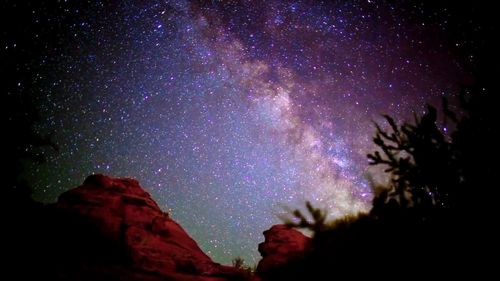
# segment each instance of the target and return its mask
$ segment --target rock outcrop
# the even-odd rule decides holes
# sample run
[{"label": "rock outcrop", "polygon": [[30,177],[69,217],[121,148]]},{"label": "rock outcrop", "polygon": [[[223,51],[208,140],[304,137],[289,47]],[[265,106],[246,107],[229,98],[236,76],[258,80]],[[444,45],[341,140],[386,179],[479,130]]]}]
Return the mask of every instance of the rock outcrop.
[{"label": "rock outcrop", "polygon": [[[258,246],[262,257],[257,268],[257,275],[252,275],[247,271],[233,267],[221,265],[212,261],[182,227],[160,209],[158,205],[136,180],[125,178],[113,178],[102,175],[90,175],[82,185],[61,194],[57,202],[49,205],[40,204],[25,216],[15,216],[11,219],[18,222],[15,227],[8,227],[12,240],[6,245],[13,250],[7,252],[13,265],[9,267],[19,279],[73,280],[84,281],[96,280],[119,281],[164,281],[168,280],[189,281],[261,280],[259,277],[270,277],[273,269],[284,265],[294,257],[301,256],[310,242],[310,238],[296,230],[283,225],[276,225],[264,232],[265,241]],[[272,278],[262,278],[262,280],[276,280]]]},{"label": "rock outcrop", "polygon": [[264,242],[260,244],[258,249],[263,259],[259,263],[257,269],[257,275],[264,276],[275,268],[284,265],[293,258],[303,254],[304,251],[309,244],[311,239],[298,231],[285,225],[273,225],[270,229],[263,232],[265,238]]},{"label": "rock outcrop", "polygon": [[97,237],[102,241],[110,241],[101,243],[112,250],[107,250],[105,254],[116,252],[111,258],[116,257],[123,260],[127,267],[142,274],[149,274],[169,280],[227,280],[234,279],[240,272],[235,268],[221,265],[212,261],[199,247],[180,225],[170,218],[168,214],[162,211],[148,193],[142,189],[136,180],[124,178],[112,178],[102,175],[91,175],[84,181],[83,185],[63,193],[56,204],[52,207],[57,213],[62,214],[71,226],[77,226],[76,232],[86,231]]}]

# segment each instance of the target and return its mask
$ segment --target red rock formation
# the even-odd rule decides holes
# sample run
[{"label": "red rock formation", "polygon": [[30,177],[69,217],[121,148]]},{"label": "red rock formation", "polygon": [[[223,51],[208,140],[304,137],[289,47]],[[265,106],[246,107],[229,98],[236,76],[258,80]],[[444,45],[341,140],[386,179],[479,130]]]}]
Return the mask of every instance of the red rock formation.
[{"label": "red rock formation", "polygon": [[109,241],[117,242],[126,254],[132,268],[139,271],[153,274],[177,280],[225,280],[238,274],[238,270],[215,263],[202,251],[194,240],[185,232],[183,228],[162,211],[148,193],[144,191],[136,180],[126,178],[116,179],[101,175],[92,175],[85,180],[83,185],[62,194],[55,206],[57,210],[80,220],[90,222],[101,236]]},{"label": "red rock formation", "polygon": [[260,275],[264,275],[275,267],[283,265],[292,258],[303,253],[305,249],[310,242],[311,239],[298,231],[285,225],[273,225],[270,229],[263,232],[265,238],[264,242],[260,244],[258,249],[263,259],[258,263],[257,272]]}]

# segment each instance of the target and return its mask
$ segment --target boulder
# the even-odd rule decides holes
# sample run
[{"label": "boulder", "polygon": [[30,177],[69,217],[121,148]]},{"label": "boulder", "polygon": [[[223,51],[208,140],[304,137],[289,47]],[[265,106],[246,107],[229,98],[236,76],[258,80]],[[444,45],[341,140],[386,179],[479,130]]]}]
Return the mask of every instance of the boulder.
[{"label": "boulder", "polygon": [[265,241],[259,245],[258,249],[262,257],[262,258],[257,267],[257,274],[263,276],[274,268],[284,265],[291,259],[299,255],[301,255],[309,244],[311,239],[295,229],[282,224],[272,226],[270,229],[263,232],[265,239]]}]

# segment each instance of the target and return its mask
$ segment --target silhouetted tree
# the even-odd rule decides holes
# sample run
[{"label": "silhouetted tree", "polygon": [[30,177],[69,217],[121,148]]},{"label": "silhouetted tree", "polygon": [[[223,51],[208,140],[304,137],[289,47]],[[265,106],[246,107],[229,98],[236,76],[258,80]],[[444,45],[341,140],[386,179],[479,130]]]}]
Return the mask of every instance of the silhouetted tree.
[{"label": "silhouetted tree", "polygon": [[390,127],[390,131],[384,131],[376,123],[376,134],[373,140],[380,150],[368,155],[371,165],[385,165],[391,178],[390,184],[374,200],[373,214],[386,213],[397,208],[405,212],[410,212],[417,218],[424,220],[444,209],[461,215],[465,213],[483,215],[478,211],[484,203],[480,198],[487,194],[482,191],[492,185],[493,169],[491,153],[496,151],[495,145],[496,133],[494,128],[493,103],[492,96],[483,89],[477,88],[466,88],[460,96],[460,104],[464,114],[460,116],[449,109],[447,100],[443,100],[443,112],[457,129],[448,137],[437,125],[437,110],[429,105],[426,112],[421,118],[415,117],[415,124],[405,123],[399,127],[390,116],[385,116]]},{"label": "silhouetted tree", "polygon": [[[38,148],[46,146],[57,148],[51,140],[51,136],[43,136],[35,130],[34,125],[40,121],[40,116],[34,99],[42,94],[37,74],[41,67],[36,62],[43,57],[42,51],[48,48],[48,38],[57,34],[54,25],[43,26],[33,20],[34,11],[39,7],[49,8],[54,4],[40,2],[34,3],[10,1],[3,1],[0,5],[0,21],[2,25],[2,34],[0,40],[3,46],[0,52],[0,76],[3,80],[0,84],[2,124],[3,136],[1,149],[3,163],[4,185],[1,192],[8,198],[7,203],[9,207],[15,207],[20,204],[30,204],[30,188],[23,176],[26,161],[43,162],[45,158]],[[36,34],[43,34],[39,40],[33,40]]]},{"label": "silhouetted tree", "polygon": [[368,155],[371,165],[383,165],[387,166],[386,172],[392,176],[388,192],[381,194],[375,206],[375,212],[382,202],[392,206],[396,202],[403,209],[409,208],[418,209],[420,218],[426,218],[425,213],[434,208],[446,208],[451,206],[454,190],[459,183],[457,166],[454,161],[452,147],[444,134],[437,126],[437,113],[434,107],[428,105],[426,113],[421,118],[415,117],[415,124],[405,123],[399,127],[390,116],[384,116],[390,126],[390,131],[386,132],[377,124],[374,142],[381,150]]},{"label": "silhouetted tree", "polygon": [[232,266],[238,270],[239,270],[239,273],[234,276],[231,280],[238,281],[245,281],[252,280],[252,277],[255,270],[255,268],[250,266],[246,264],[244,259],[241,257],[237,257],[232,260]]},{"label": "silhouetted tree", "polygon": [[309,220],[306,215],[304,215],[301,211],[297,209],[292,211],[294,218],[293,220],[289,220],[285,218],[285,222],[288,226],[306,229],[310,230],[314,233],[319,233],[323,231],[326,226],[327,211],[314,207],[308,200],[306,203],[306,208],[308,212],[310,217],[313,220]]}]

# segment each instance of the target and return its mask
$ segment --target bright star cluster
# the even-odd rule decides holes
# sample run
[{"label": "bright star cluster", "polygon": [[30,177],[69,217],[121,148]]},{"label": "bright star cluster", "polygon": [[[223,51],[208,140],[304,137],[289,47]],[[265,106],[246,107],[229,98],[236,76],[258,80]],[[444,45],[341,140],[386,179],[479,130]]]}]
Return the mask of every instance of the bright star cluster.
[{"label": "bright star cluster", "polygon": [[446,11],[439,15],[424,15],[422,6],[406,0],[398,4],[387,1],[174,1],[91,1],[85,4],[62,0],[57,7],[61,13],[46,19],[43,9],[34,9],[31,18],[36,23],[47,25],[63,25],[64,32],[56,36],[57,43],[41,51],[36,80],[41,89],[36,101],[43,119],[37,128],[41,132],[54,132],[53,138],[60,147],[60,153],[47,152],[48,162],[30,171],[36,197],[50,203],[62,192],[78,185],[91,173],[102,173],[117,177],[134,177],[151,193],[160,206],[182,225],[215,261],[227,263],[239,255],[252,264],[258,260],[257,244],[263,241],[262,231],[277,223],[285,208],[302,207],[307,199],[317,206],[327,208],[333,217],[369,210],[372,194],[368,181],[369,171],[365,155],[372,150],[373,120],[379,121],[381,113],[388,113],[402,120],[424,110],[426,102],[435,102],[455,91],[462,70],[443,36],[447,30]]}]

